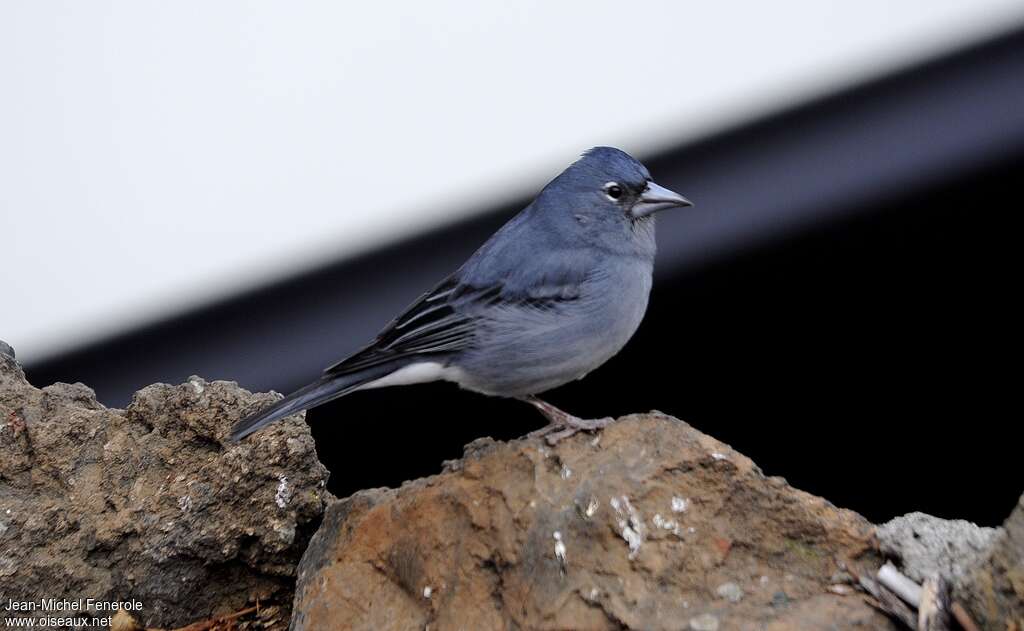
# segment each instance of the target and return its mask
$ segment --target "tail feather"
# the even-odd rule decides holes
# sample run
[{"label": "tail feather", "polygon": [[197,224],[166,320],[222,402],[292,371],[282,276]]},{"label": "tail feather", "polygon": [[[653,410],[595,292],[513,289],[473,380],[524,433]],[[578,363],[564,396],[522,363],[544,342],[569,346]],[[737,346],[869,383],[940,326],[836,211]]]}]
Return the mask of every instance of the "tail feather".
[{"label": "tail feather", "polygon": [[229,439],[236,442],[272,423],[302,411],[328,402],[348,394],[362,386],[391,372],[394,368],[377,367],[373,370],[368,370],[346,375],[325,375],[316,381],[288,395],[283,399],[258,412],[243,419],[233,426]]}]

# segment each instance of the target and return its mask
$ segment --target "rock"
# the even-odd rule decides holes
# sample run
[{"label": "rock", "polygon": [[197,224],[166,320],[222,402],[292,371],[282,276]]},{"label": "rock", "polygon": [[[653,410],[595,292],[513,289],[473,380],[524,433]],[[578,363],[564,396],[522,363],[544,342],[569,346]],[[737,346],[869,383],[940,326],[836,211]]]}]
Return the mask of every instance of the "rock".
[{"label": "rock", "polygon": [[975,564],[980,556],[987,551],[997,533],[997,529],[982,527],[963,520],[947,520],[918,512],[914,512],[894,519],[878,527],[877,535],[881,551],[887,556],[899,561],[901,572],[919,584],[931,576],[941,576],[954,584],[967,568]]},{"label": "rock", "polygon": [[[508,443],[476,440],[461,461],[448,462],[440,475],[405,483],[400,489],[369,489],[330,505],[300,564],[292,620],[294,631],[425,629],[653,629],[772,629],[897,628],[856,594],[843,596],[827,591],[840,562],[860,572],[874,572],[881,561],[873,549],[873,527],[858,515],[788,486],[783,479],[765,476],[749,459],[684,423],[656,413],[626,417],[601,432],[600,439],[580,434],[551,448],[535,438]],[[744,597],[736,603],[716,596],[716,586],[731,582]]]},{"label": "rock", "polygon": [[238,445],[223,442],[233,422],[254,406],[273,400],[274,394],[251,394],[233,383],[192,379],[181,385],[154,384],[138,392],[126,410],[107,409],[97,402],[93,392],[82,384],[57,384],[37,390],[26,382],[20,367],[10,357],[0,356],[0,592],[5,599],[37,601],[41,598],[140,601],[143,609],[130,613],[146,627],[175,627],[215,614],[235,612],[256,596],[290,602],[296,564],[320,518],[328,497],[324,489],[327,473],[318,461],[308,427],[299,420],[284,421]]},{"label": "rock", "polygon": [[1024,629],[1024,497],[1023,495],[1009,517],[993,538],[992,545],[963,575],[954,588],[954,597],[962,602],[982,629]]},{"label": "rock", "polygon": [[16,357],[14,349],[8,344],[0,339],[0,355],[5,355],[11,358],[11,359],[15,359]]}]

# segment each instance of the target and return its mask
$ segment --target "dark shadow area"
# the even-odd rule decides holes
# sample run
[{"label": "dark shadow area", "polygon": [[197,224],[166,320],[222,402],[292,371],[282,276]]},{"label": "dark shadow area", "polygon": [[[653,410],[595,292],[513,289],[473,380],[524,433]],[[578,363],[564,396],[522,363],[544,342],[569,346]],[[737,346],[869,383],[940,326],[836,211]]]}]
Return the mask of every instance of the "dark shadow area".
[{"label": "dark shadow area", "polygon": [[[840,224],[811,230],[776,245],[659,281],[644,325],[624,352],[583,380],[550,393],[551,401],[577,414],[595,416],[659,409],[679,417],[749,455],[770,475],[783,475],[793,484],[879,521],[914,510],[997,525],[1006,517],[1021,492],[1022,468],[1018,370],[1013,365],[1020,352],[1018,214],[1017,188],[1024,179],[1024,161],[1018,158],[896,199]],[[462,445],[482,435],[508,440],[542,425],[542,419],[522,403],[487,398],[441,384],[361,392],[309,413],[322,460],[332,472],[330,490],[343,496],[361,488],[390,485],[437,472],[441,460],[460,456]]]}]

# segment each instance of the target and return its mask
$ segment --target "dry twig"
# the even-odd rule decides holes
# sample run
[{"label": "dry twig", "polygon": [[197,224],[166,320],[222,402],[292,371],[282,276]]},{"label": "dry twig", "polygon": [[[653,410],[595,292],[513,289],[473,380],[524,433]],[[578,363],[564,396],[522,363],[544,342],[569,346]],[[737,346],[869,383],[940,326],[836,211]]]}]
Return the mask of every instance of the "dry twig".
[{"label": "dry twig", "polygon": [[191,624],[187,626],[176,629],[173,631],[208,631],[216,626],[220,624],[226,623],[246,615],[257,611],[257,606],[252,606],[234,613]]}]

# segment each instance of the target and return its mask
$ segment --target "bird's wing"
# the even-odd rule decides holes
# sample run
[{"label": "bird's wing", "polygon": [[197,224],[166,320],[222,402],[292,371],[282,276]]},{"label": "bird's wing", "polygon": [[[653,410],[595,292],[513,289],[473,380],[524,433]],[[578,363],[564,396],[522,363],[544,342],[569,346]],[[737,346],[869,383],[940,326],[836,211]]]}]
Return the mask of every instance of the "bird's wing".
[{"label": "bird's wing", "polygon": [[381,331],[373,342],[345,359],[327,368],[325,374],[336,375],[357,371],[414,355],[428,355],[456,351],[467,347],[472,342],[473,320],[471,316],[459,312],[450,300],[460,284],[453,275],[419,298]]},{"label": "bird's wing", "polygon": [[[534,261],[502,278],[498,276],[466,275],[462,269],[422,296],[382,330],[373,342],[350,356],[326,369],[325,375],[346,374],[401,359],[450,353],[468,349],[473,346],[481,321],[487,320],[490,309],[551,310],[562,304],[579,298],[581,285],[588,275],[578,266],[552,265],[550,261]],[[533,268],[538,271],[525,283],[523,268]]]}]

